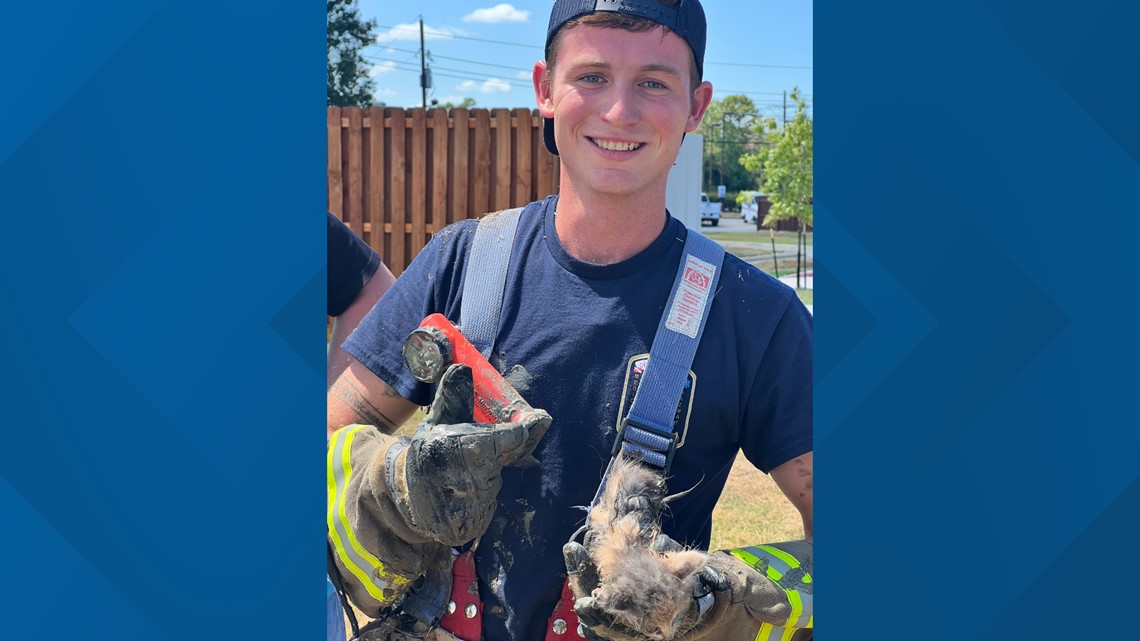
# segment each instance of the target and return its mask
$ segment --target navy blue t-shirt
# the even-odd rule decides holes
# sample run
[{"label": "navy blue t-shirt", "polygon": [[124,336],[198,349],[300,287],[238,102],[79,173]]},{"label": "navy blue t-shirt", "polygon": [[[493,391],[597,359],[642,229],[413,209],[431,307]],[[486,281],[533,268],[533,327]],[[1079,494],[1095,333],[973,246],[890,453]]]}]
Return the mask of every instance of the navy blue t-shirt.
[{"label": "navy blue t-shirt", "polygon": [[351,305],[365,285],[378,269],[381,263],[380,255],[366,243],[346,225],[329,211],[327,215],[327,315],[332,316],[339,316]]},{"label": "navy blue t-shirt", "polygon": [[[621,416],[629,410],[632,382],[637,381],[674,281],[687,229],[670,216],[661,235],[646,249],[622,263],[600,266],[573,259],[558,240],[554,224],[556,196],[528,205],[521,216],[508,272],[498,335],[492,359],[533,406],[549,411],[554,422],[534,453],[542,464],[536,469],[505,469],[496,515],[475,553],[480,593],[485,605],[484,636],[488,641],[541,639],[566,577],[561,547],[582,523],[605,467]],[[683,437],[668,480],[671,493],[697,486],[689,495],[670,504],[663,530],[684,544],[707,548],[711,530],[711,515],[739,449],[763,472],[812,450],[812,318],[790,288],[730,254],[725,256],[722,274],[679,413]],[[477,221],[465,220],[439,231],[344,345],[347,351],[411,402],[429,405],[434,390],[409,376],[400,353],[405,338],[429,314],[439,312],[458,324],[466,262]]]}]

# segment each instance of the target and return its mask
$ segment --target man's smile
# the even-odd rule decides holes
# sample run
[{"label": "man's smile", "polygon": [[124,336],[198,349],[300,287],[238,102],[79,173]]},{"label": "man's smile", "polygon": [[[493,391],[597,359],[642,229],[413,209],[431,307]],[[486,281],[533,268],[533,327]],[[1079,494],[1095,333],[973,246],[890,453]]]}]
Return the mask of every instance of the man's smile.
[{"label": "man's smile", "polygon": [[610,151],[626,152],[635,150],[641,147],[644,143],[633,142],[629,142],[599,138],[587,137],[590,141],[600,148]]}]

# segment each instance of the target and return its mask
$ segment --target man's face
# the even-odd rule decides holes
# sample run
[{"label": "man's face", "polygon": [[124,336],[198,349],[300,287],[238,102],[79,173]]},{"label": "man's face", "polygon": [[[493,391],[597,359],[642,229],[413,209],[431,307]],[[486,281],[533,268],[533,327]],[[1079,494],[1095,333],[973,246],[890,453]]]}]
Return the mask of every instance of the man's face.
[{"label": "man's face", "polygon": [[555,135],[561,163],[574,188],[583,194],[622,196],[635,195],[646,189],[664,189],[669,169],[676,160],[684,132],[696,130],[711,99],[711,85],[706,82],[695,88],[690,87],[691,50],[679,36],[661,29],[635,33],[619,29],[583,25],[566,28],[560,35],[555,68],[548,74],[544,63],[537,63],[533,75],[539,109],[544,117],[555,118]]}]

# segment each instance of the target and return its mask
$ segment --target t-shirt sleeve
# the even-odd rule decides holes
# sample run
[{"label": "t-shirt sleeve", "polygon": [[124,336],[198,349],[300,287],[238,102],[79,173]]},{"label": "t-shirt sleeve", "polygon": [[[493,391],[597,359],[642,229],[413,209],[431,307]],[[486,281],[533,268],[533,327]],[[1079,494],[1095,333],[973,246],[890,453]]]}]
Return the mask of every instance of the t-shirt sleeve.
[{"label": "t-shirt sleeve", "polygon": [[365,317],[343,345],[344,350],[407,399],[418,405],[428,405],[431,400],[431,386],[413,379],[404,364],[402,352],[403,344],[411,332],[431,313],[442,313],[454,323],[458,317],[465,254],[477,220],[468,220],[455,224],[437,233],[418,254],[406,270]]},{"label": "t-shirt sleeve", "polygon": [[351,305],[365,285],[378,269],[381,262],[381,256],[346,225],[331,213],[327,211],[327,312],[329,316],[339,316]]},{"label": "t-shirt sleeve", "polygon": [[794,294],[776,326],[760,364],[745,411],[741,446],[747,458],[759,469],[766,473],[792,459],[813,450],[812,315]]}]

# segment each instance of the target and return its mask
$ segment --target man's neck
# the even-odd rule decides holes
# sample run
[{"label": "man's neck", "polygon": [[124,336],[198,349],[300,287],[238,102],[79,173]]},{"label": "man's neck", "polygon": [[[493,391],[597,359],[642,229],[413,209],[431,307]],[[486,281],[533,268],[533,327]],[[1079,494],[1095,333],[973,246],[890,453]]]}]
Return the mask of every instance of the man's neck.
[{"label": "man's neck", "polygon": [[584,194],[571,188],[564,182],[560,191],[555,220],[555,229],[561,243],[570,255],[579,260],[595,264],[614,264],[625,260],[639,253],[655,241],[663,229],[666,220],[664,190],[641,194],[635,197],[617,198],[604,195]]}]

